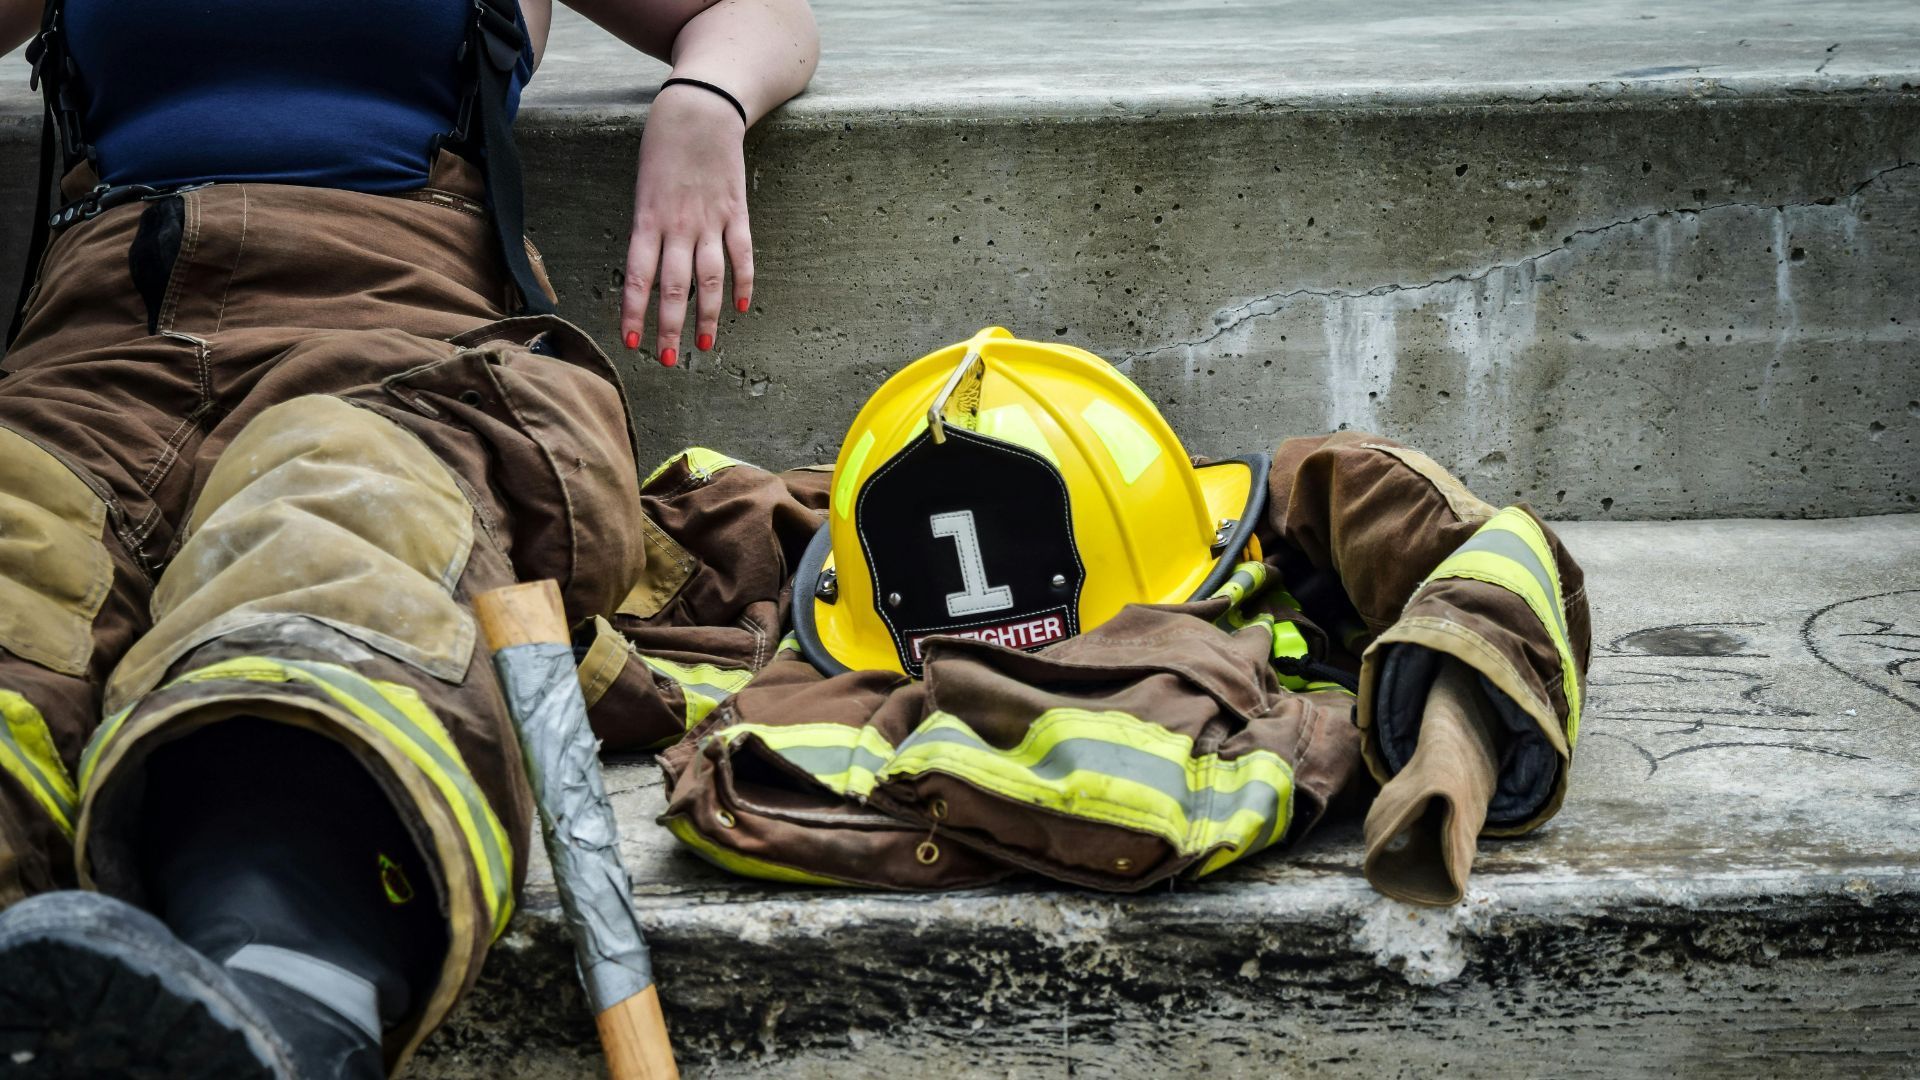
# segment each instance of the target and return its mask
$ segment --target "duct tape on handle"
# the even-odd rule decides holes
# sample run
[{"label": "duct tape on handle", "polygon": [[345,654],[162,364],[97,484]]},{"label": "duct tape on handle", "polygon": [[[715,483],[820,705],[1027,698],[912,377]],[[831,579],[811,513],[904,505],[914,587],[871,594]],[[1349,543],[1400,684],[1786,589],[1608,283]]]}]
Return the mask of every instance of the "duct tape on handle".
[{"label": "duct tape on handle", "polygon": [[646,989],[653,981],[648,950],[632,904],[630,880],[620,857],[617,823],[605,791],[596,740],[589,726],[571,648],[561,643],[531,643],[499,650],[493,657],[513,716],[543,828],[564,915],[576,942],[580,976],[596,1014]]}]

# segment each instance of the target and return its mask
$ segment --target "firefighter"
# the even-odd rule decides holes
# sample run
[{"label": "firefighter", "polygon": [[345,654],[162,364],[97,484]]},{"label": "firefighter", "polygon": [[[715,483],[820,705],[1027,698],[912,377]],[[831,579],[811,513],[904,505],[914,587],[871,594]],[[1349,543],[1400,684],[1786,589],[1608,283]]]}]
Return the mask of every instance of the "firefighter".
[{"label": "firefighter", "polygon": [[1524,506],[1495,510],[1421,452],[1358,431],[1285,441],[1273,452],[1196,463],[1150,401],[1116,369],[1088,351],[989,329],[905,367],[869,398],[849,429],[834,468],[774,475],[708,450],[689,450],[655,471],[642,490],[654,557],[644,584],[583,636],[583,676],[597,726],[611,747],[666,745],[667,828],[696,853],[735,873],[781,881],[916,889],[968,887],[1024,870],[1082,886],[1132,892],[1177,875],[1200,877],[1303,836],[1366,771],[1383,786],[1367,819],[1366,875],[1386,894],[1443,905],[1462,898],[1477,836],[1525,833],[1558,811],[1578,728],[1591,636],[1581,571],[1549,528]]},{"label": "firefighter", "polygon": [[[472,984],[511,912],[527,861],[530,800],[503,704],[467,605],[475,593],[522,578],[557,577],[572,619],[612,613],[642,574],[644,552],[628,412],[614,367],[588,337],[557,317],[541,257],[522,237],[521,173],[509,126],[553,14],[548,0],[144,2],[0,0],[0,52],[24,41],[48,102],[43,182],[62,148],[66,176],[34,221],[35,252],[0,378],[0,901],[0,1057],[14,1076],[376,1077],[397,1069]],[[696,298],[695,345],[710,349],[729,260],[742,311],[752,287],[741,139],[747,126],[803,87],[818,51],[805,0],[574,0],[574,6],[631,44],[676,65],[654,102],[642,142],[620,330],[637,349],[652,288],[662,297],[652,345],[662,365],[675,363],[689,298]]]}]

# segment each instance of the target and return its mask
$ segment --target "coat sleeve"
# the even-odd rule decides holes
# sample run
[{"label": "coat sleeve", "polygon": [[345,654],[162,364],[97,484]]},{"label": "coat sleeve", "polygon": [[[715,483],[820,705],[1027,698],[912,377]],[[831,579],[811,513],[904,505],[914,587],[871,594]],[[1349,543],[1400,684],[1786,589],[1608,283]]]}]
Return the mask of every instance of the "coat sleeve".
[{"label": "coat sleeve", "polygon": [[1529,831],[1553,815],[1564,797],[1571,752],[1577,735],[1590,651],[1590,623],[1582,572],[1552,530],[1524,505],[1495,510],[1424,454],[1375,435],[1344,432],[1282,443],[1269,476],[1269,506],[1261,540],[1312,617],[1333,628],[1344,647],[1362,656],[1356,717],[1368,769],[1383,784],[1411,759],[1427,694],[1448,655],[1474,668],[1508,735],[1486,831],[1498,835]]},{"label": "coat sleeve", "polygon": [[695,448],[676,454],[647,477],[642,486],[645,569],[610,618],[593,617],[575,628],[582,685],[595,731],[609,751],[637,751],[670,746],[781,654],[781,631],[794,563],[817,527],[826,486],[825,474],[812,469],[777,475],[710,450]]}]

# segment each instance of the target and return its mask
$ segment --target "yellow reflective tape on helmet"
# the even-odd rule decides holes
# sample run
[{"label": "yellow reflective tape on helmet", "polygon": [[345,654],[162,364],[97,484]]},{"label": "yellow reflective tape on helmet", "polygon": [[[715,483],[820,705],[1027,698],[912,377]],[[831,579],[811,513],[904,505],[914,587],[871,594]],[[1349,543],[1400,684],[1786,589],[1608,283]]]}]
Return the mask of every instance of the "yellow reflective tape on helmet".
[{"label": "yellow reflective tape on helmet", "polygon": [[1569,747],[1576,741],[1582,706],[1578,673],[1566,625],[1559,577],[1550,546],[1533,517],[1511,506],[1487,521],[1472,537],[1437,567],[1427,582],[1450,578],[1481,580],[1515,593],[1527,603],[1553,642],[1561,660],[1563,693],[1568,707],[1566,730]]},{"label": "yellow reflective tape on helmet", "polygon": [[745,723],[721,728],[711,736],[731,744],[749,735],[836,794],[863,798],[875,788],[877,774],[893,756],[895,747],[873,728],[827,723],[772,725]]},{"label": "yellow reflective tape on helmet", "polygon": [[19,782],[66,836],[72,837],[76,789],[58,753],[42,713],[21,694],[8,690],[0,690],[0,755],[0,767]]},{"label": "yellow reflective tape on helmet", "polygon": [[1160,442],[1133,418],[1105,398],[1097,397],[1082,410],[1081,417],[1091,428],[1107,450],[1122,478],[1130,486],[1163,454]]},{"label": "yellow reflective tape on helmet", "polygon": [[1283,758],[1263,749],[1229,761],[1212,754],[1194,757],[1192,739],[1126,713],[1059,708],[1037,716],[1018,746],[1005,750],[990,745],[956,716],[936,710],[901,746],[879,775],[880,781],[929,773],[948,774],[1000,797],[1075,818],[1119,826],[1157,836],[1183,855],[1197,855],[1224,846],[1239,856],[1267,847],[1284,833],[1291,812],[1292,771]]},{"label": "yellow reflective tape on helmet", "polygon": [[863,433],[856,443],[846,464],[837,470],[834,480],[832,503],[836,514],[844,520],[851,514],[855,489],[863,473],[864,466],[877,441],[872,430]]},{"label": "yellow reflective tape on helmet", "polygon": [[685,460],[689,470],[695,478],[704,479],[742,463],[726,455],[704,447],[690,447],[674,455],[655,468],[642,483],[642,488],[650,485],[679,461]]},{"label": "yellow reflective tape on helmet", "polygon": [[752,679],[752,672],[744,669],[727,668],[705,663],[690,665],[644,654],[636,654],[650,669],[668,678],[681,688],[685,705],[685,726],[689,729],[702,720],[720,703],[744,687]]},{"label": "yellow reflective tape on helmet", "polygon": [[855,886],[859,884],[816,874],[753,857],[717,845],[700,833],[692,821],[676,816],[666,821],[668,830],[701,857],[721,869],[743,876],[788,883],[833,886]]},{"label": "yellow reflective tape on helmet", "polygon": [[[512,854],[504,828],[476,784],[446,729],[416,692],[399,684],[369,679],[343,666],[311,661],[287,661],[245,656],[201,668],[174,679],[168,686],[218,681],[291,682],[316,687],[394,746],[439,790],[461,830],[473,856],[495,938],[504,931],[512,910]],[[83,754],[81,788],[89,786],[101,751],[114,737],[132,710],[131,706],[115,715],[98,731]]]},{"label": "yellow reflective tape on helmet", "polygon": [[1058,454],[1024,405],[1014,402],[985,410],[978,417],[978,433],[1017,445],[1033,451],[1045,458],[1058,470],[1060,463]]}]

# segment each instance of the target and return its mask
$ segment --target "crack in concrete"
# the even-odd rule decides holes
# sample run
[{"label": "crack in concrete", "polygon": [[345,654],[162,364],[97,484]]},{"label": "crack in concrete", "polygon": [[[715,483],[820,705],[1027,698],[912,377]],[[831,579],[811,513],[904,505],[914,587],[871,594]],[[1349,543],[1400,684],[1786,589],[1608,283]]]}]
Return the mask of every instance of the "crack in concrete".
[{"label": "crack in concrete", "polygon": [[1580,241],[1667,215],[1698,215],[1731,208],[1783,210],[1787,208],[1831,205],[1851,198],[1892,173],[1920,166],[1920,161],[1905,161],[1876,170],[1850,187],[1843,195],[1784,202],[1752,202],[1733,200],[1694,207],[1664,208],[1597,226],[1578,229],[1566,234],[1561,244],[1511,262],[1502,262],[1420,283],[1388,283],[1364,289],[1345,289],[1304,286],[1263,295],[1215,312],[1215,330],[1199,338],[1166,343],[1125,354],[1115,365],[1124,370],[1136,360],[1174,350],[1196,348],[1210,343],[1250,321],[1278,313],[1288,301],[1301,296],[1314,296],[1328,299],[1351,299],[1425,290],[1456,283],[1481,281],[1494,274],[1530,265],[1573,248]]}]

